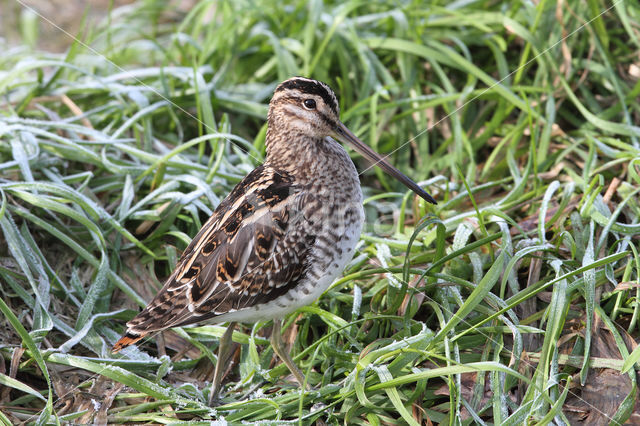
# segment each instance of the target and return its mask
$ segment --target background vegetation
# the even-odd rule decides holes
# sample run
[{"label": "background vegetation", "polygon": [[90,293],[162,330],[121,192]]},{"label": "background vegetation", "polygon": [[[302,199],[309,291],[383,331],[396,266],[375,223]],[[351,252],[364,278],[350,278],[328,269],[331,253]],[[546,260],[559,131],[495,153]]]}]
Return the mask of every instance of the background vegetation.
[{"label": "background vegetation", "polygon": [[[639,422],[638,393],[640,262],[638,247],[640,224],[640,5],[636,2],[579,1],[361,2],[200,1],[187,7],[172,1],[140,0],[84,25],[63,55],[38,50],[38,28],[52,25],[22,4],[21,44],[1,46],[0,67],[0,419],[5,422],[50,423],[175,422],[200,419],[341,424],[616,424]],[[376,150],[387,153],[403,172],[424,184],[440,203],[430,207],[357,157],[366,199],[367,225],[355,257],[343,275],[318,302],[288,317],[285,337],[315,390],[302,393],[268,346],[270,322],[247,325],[234,334],[234,362],[226,371],[223,404],[211,410],[205,403],[222,325],[177,329],[114,356],[109,351],[128,321],[162,284],[191,237],[230,189],[263,158],[267,103],[276,83],[295,74],[327,81],[340,96],[343,121]]]}]

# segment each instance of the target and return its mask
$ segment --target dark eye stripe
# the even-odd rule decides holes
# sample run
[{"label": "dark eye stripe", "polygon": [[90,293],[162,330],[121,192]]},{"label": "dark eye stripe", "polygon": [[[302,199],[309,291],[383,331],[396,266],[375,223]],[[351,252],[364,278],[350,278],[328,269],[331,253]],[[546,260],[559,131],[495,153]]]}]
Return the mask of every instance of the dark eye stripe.
[{"label": "dark eye stripe", "polygon": [[[296,96],[283,96],[277,99],[276,104],[282,104],[287,103],[300,104],[303,98]],[[320,119],[327,125],[332,126],[334,125],[333,120],[330,119],[329,116],[316,109],[315,112]],[[293,112],[294,115],[299,118],[304,118],[304,115],[299,115]]]},{"label": "dark eye stripe", "polygon": [[293,78],[281,84],[276,90],[276,92],[289,89],[296,89],[305,94],[315,95],[320,96],[328,107],[338,116],[338,109],[337,100],[334,94],[330,93],[324,85],[316,81],[299,78]]},{"label": "dark eye stripe", "polygon": [[325,114],[319,111],[317,111],[317,114],[320,119],[324,122],[324,124],[331,127],[335,125],[334,124],[332,120]]},{"label": "dark eye stripe", "polygon": [[[329,116],[316,109],[314,112],[325,124],[329,126],[333,126],[334,124],[333,120],[330,119]],[[298,103],[302,100],[297,97],[283,97],[277,100],[277,104],[284,103]],[[291,113],[298,118],[305,119],[306,117],[302,113],[300,114],[296,113],[295,110],[290,112]]]}]

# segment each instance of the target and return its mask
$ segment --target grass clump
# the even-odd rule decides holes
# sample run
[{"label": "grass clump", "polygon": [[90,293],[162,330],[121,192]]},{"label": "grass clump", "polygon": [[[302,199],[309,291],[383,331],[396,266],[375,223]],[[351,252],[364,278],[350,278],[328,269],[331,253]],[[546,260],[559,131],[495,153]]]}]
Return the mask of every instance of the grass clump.
[{"label": "grass clump", "polygon": [[[121,423],[224,419],[232,423],[258,421],[344,424],[449,423],[453,424],[620,423],[636,421],[639,295],[640,89],[640,8],[632,2],[481,2],[443,5],[298,2],[293,4],[202,1],[183,11],[170,1],[145,0],[111,11],[100,25],[86,25],[64,55],[5,45],[0,64],[0,240],[0,282],[2,322],[0,329],[0,415],[5,422]],[[267,102],[278,81],[299,74],[326,81],[339,93],[343,121],[378,152],[387,153],[402,172],[425,183],[440,203],[430,208],[380,172],[355,159],[362,174],[367,222],[356,257],[321,300],[288,317],[285,327],[295,360],[309,376],[314,391],[302,393],[288,380],[286,367],[275,362],[267,340],[270,323],[250,324],[234,334],[234,364],[226,376],[223,404],[214,410],[205,405],[221,325],[176,329],[115,357],[109,353],[127,321],[158,290],[185,247],[230,188],[263,159]]]}]

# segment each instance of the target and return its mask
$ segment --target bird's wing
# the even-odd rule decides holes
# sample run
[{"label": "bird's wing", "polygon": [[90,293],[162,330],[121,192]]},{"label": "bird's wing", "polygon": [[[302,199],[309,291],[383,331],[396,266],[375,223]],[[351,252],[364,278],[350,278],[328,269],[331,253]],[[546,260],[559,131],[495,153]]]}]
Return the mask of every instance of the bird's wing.
[{"label": "bird's wing", "polygon": [[[175,270],[160,291],[144,310],[127,323],[127,334],[135,339],[123,337],[121,347],[127,346],[150,332],[198,322],[223,314],[270,301],[285,293],[294,286],[307,270],[309,249],[316,239],[304,224],[305,219],[301,209],[312,195],[293,185],[292,180],[286,173],[261,166],[245,177],[221,204],[185,250]],[[114,350],[120,350],[117,343]]]}]

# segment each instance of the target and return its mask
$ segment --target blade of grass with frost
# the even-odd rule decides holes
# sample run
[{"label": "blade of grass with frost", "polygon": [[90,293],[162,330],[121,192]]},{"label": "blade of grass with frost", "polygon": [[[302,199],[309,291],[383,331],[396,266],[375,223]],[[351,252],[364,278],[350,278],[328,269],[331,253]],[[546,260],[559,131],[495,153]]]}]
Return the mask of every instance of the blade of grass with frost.
[{"label": "blade of grass with frost", "polygon": [[34,296],[35,303],[33,305],[33,326],[34,337],[42,338],[50,331],[53,326],[49,312],[50,306],[50,283],[36,258],[34,253],[29,248],[28,243],[23,236],[17,226],[7,209],[8,202],[4,191],[0,191],[2,198],[2,205],[0,209],[0,226],[6,241],[8,251],[26,278],[29,283]]},{"label": "blade of grass with frost", "polygon": [[[541,359],[537,367],[532,380],[534,381],[535,385],[528,388],[522,401],[534,400],[538,397],[537,394],[542,392],[546,393],[551,387],[555,387],[559,385],[556,381],[560,371],[553,371],[554,364],[552,358],[557,357],[558,343],[563,328],[567,320],[567,315],[569,311],[569,301],[567,297],[567,280],[563,279],[554,284],[550,303],[545,312],[547,319],[547,325],[541,351]],[[552,262],[552,267],[556,268],[556,276],[561,275],[560,262]],[[547,412],[547,407],[538,407],[538,411],[542,413]]]},{"label": "blade of grass with frost", "polygon": [[[637,374],[633,371],[628,371],[627,374],[631,383],[631,389],[618,408],[612,419],[612,424],[626,422],[636,406],[638,398],[638,385]],[[623,360],[628,359],[629,355],[626,343],[618,331],[616,326],[611,320],[605,311],[599,306],[595,306],[595,313],[602,321],[606,326],[608,330],[612,334],[618,350]]]},{"label": "blade of grass with frost", "polygon": [[64,354],[50,353],[47,358],[49,362],[79,368],[108,377],[118,382],[158,399],[169,399],[177,403],[193,406],[198,409],[208,411],[211,409],[201,402],[185,399],[175,394],[172,387],[166,388],[160,386],[138,375],[132,373],[120,367],[113,366],[108,363],[99,363],[80,357],[68,354]]},{"label": "blade of grass with frost", "polygon": [[476,305],[482,302],[487,293],[493,288],[503,270],[505,254],[501,252],[485,275],[472,293],[469,295],[464,303],[440,331],[439,331],[434,339],[434,342],[440,340],[472,311]]},{"label": "blade of grass with frost", "polygon": [[[588,365],[591,348],[594,319],[594,315],[596,303],[596,281],[594,269],[589,268],[584,271],[583,277],[585,282],[583,290],[586,309],[586,325],[585,327],[583,365],[580,372],[581,385],[584,386],[586,382],[587,376],[589,370]],[[594,222],[590,221],[588,240],[587,245],[582,262],[583,267],[593,265],[595,258],[594,247],[595,243],[594,226]]]},{"label": "blade of grass with frost", "polygon": [[2,373],[0,373],[0,384],[5,385],[3,386],[11,387],[31,395],[46,402],[47,400],[38,392],[29,386],[13,378]]},{"label": "blade of grass with frost", "polygon": [[[413,426],[419,426],[419,423],[415,420],[410,412],[406,408],[403,403],[397,388],[393,387],[389,387],[384,389],[390,400],[406,423]],[[393,378],[391,374],[384,365],[372,367],[379,377],[381,383],[385,383]]]},{"label": "blade of grass with frost", "polygon": [[[41,353],[30,335],[18,319],[4,301],[0,297],[0,310],[22,340],[22,343],[29,349],[30,355],[35,361],[46,381],[48,390],[48,394],[45,407],[40,414],[36,422],[37,425],[41,425],[46,424],[53,413],[52,386],[48,370]],[[0,210],[0,217],[2,217],[4,212]]]}]

